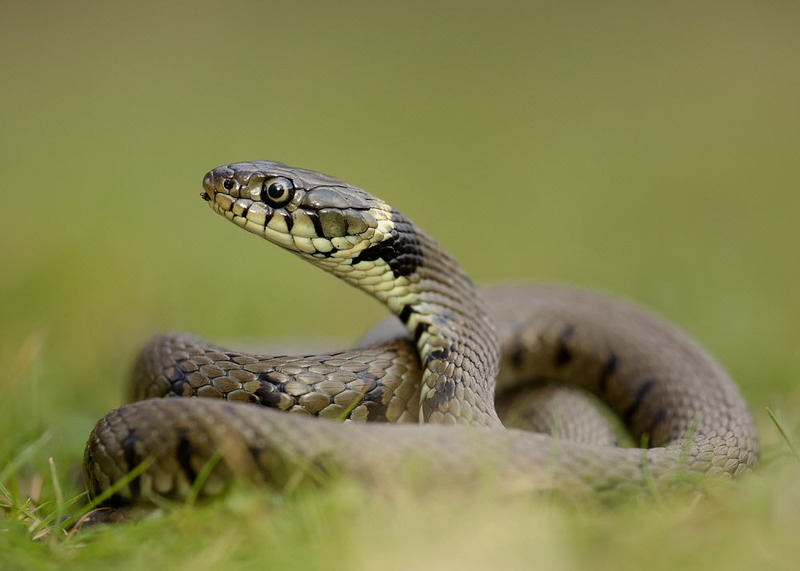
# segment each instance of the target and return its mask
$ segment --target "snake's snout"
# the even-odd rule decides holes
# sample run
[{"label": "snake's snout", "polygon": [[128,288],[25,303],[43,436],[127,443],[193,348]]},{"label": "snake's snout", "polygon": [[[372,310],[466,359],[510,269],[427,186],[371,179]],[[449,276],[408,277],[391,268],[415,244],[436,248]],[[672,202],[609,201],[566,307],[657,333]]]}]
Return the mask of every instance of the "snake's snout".
[{"label": "snake's snout", "polygon": [[207,201],[213,201],[215,193],[214,184],[214,180],[213,171],[209,171],[205,176],[203,180],[203,184],[204,192],[200,194],[202,198]]}]

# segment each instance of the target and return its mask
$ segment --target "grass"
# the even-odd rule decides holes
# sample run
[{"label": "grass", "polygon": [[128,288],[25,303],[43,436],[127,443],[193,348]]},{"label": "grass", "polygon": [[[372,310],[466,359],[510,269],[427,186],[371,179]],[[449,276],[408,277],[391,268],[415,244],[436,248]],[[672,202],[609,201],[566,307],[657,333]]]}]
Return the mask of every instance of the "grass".
[{"label": "grass", "polygon": [[[442,496],[419,498],[399,488],[375,497],[353,483],[338,481],[323,489],[306,489],[283,495],[239,491],[215,503],[160,512],[135,525],[95,527],[79,535],[67,536],[56,526],[46,522],[58,509],[52,499],[7,509],[3,527],[4,569],[60,568],[66,565],[91,568],[117,564],[132,569],[166,565],[177,569],[260,568],[266,564],[295,569],[341,568],[346,569],[399,569],[411,565],[434,569],[478,569],[501,562],[504,569],[548,568],[638,569],[644,561],[657,570],[701,566],[707,569],[741,569],[767,565],[772,569],[791,569],[796,565],[794,539],[799,517],[791,502],[797,502],[797,465],[768,465],[769,477],[759,473],[733,484],[711,486],[704,495],[625,502],[612,507],[593,504],[573,505],[543,498],[524,498],[510,502],[498,502],[487,496],[461,497],[454,491]],[[783,490],[780,501],[775,496],[775,484]]]},{"label": "grass", "polygon": [[[595,569],[796,569],[798,561],[800,397],[799,194],[800,101],[798,11],[794,3],[589,1],[557,3],[414,2],[259,3],[237,0],[224,3],[10,3],[0,22],[0,70],[3,76],[0,172],[5,200],[0,223],[0,568],[251,568]],[[331,173],[375,192],[436,236],[479,283],[542,278],[618,292],[660,312],[703,342],[736,378],[757,420],[764,456],[759,470],[732,484],[714,484],[702,495],[627,500],[617,505],[571,505],[546,497],[500,502],[485,496],[416,497],[401,488],[378,496],[340,480],[324,488],[235,494],[221,501],[163,511],[136,525],[102,527],[68,537],[61,518],[80,514],[84,500],[80,472],[82,447],[95,421],[121,402],[126,371],[141,343],[157,332],[181,328],[220,341],[237,338],[334,339],[345,346],[384,314],[356,291],[216,219],[198,197],[204,172],[220,163],[269,158]]]}]

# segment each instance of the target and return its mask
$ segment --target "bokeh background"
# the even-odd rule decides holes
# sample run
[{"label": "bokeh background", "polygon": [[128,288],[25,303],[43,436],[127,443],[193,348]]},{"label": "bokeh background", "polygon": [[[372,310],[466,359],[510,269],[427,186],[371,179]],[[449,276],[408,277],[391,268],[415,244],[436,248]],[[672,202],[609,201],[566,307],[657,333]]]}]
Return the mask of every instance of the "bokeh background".
[{"label": "bokeh background", "polygon": [[0,179],[5,200],[0,221],[0,458],[9,458],[46,431],[51,435],[41,454],[78,465],[83,443],[96,418],[121,402],[125,374],[140,343],[161,330],[184,329],[215,339],[246,338],[338,339],[345,346],[382,315],[384,310],[358,292],[216,217],[199,198],[203,173],[218,165],[242,160],[269,159],[330,173],[378,194],[436,236],[479,283],[546,279],[616,292],[658,310],[707,345],[739,381],[764,434],[768,458],[780,453],[780,440],[764,409],[770,406],[792,431],[800,420],[800,268],[798,261],[800,238],[800,4],[788,1],[418,1],[141,1],[4,2],[0,22]]}]

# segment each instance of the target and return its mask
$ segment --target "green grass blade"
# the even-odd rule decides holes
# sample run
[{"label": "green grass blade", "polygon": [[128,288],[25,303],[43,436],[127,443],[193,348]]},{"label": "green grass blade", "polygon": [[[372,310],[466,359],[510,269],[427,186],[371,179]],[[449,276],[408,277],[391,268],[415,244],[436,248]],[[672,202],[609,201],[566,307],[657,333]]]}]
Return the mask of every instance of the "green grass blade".
[{"label": "green grass blade", "polygon": [[770,418],[775,425],[778,431],[782,438],[789,448],[796,459],[800,462],[800,453],[797,449],[793,444],[787,433],[784,429],[781,423],[773,412],[769,407],[766,407],[766,410]]},{"label": "green grass blade", "polygon": [[206,481],[213,470],[222,458],[221,452],[217,450],[202,467],[198,474],[186,499],[185,505],[190,506],[194,505]]},{"label": "green grass blade", "polygon": [[142,474],[153,462],[154,458],[147,458],[127,474],[92,500],[77,513],[64,519],[61,524],[64,529],[68,529],[84,515],[94,509],[100,506],[120,490]]}]

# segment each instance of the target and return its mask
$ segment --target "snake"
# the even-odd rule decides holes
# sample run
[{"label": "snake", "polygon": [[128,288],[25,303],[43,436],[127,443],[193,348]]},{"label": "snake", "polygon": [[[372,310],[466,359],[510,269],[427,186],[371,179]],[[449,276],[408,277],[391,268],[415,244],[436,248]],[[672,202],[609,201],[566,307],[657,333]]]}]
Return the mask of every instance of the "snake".
[{"label": "snake", "polygon": [[[418,482],[423,489],[478,485],[489,480],[504,493],[556,492],[572,496],[615,497],[626,492],[679,487],[713,476],[730,479],[754,468],[759,456],[756,428],[739,389],[719,363],[687,335],[648,310],[608,294],[545,284],[499,286],[479,290],[457,262],[431,237],[389,204],[360,188],[324,174],[267,160],[222,165],[205,174],[201,196],[213,210],[238,226],[297,255],[379,300],[394,315],[353,348],[314,355],[274,356],[225,349],[188,333],[170,333],[151,340],[135,360],[129,392],[130,402],[106,414],[93,428],[85,449],[83,471],[89,494],[111,506],[139,505],[158,500],[217,496],[241,480],[279,490],[299,474],[312,480],[333,472],[379,488],[390,482]],[[280,275],[252,284],[225,277],[224,267],[236,264],[232,258],[214,263],[218,302],[243,305],[266,314],[290,283]],[[634,445],[620,445],[608,436],[606,413],[580,403],[597,400],[620,420]],[[515,427],[506,419],[516,397],[525,400]],[[544,395],[544,406],[532,404]]]}]

